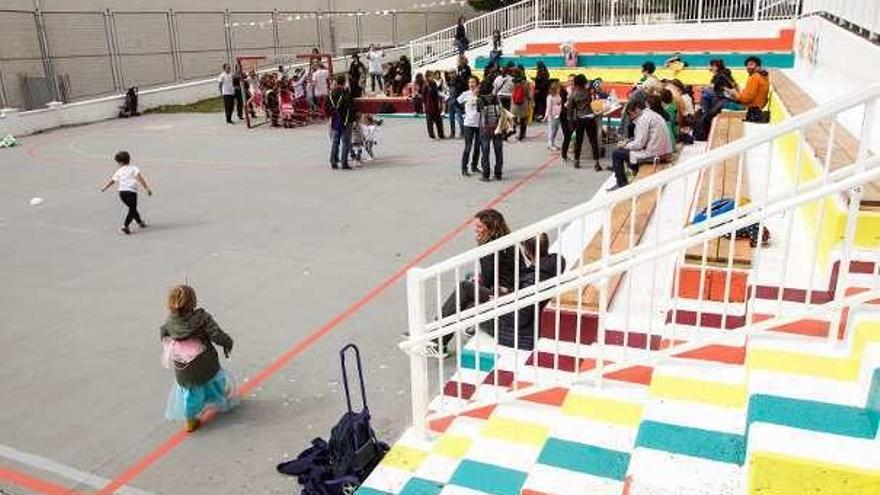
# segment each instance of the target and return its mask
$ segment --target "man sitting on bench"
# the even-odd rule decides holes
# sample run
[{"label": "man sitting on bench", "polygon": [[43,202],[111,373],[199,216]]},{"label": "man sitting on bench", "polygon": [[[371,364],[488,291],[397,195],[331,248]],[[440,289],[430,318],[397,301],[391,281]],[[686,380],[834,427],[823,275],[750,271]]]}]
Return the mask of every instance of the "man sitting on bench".
[{"label": "man sitting on bench", "polygon": [[639,164],[665,158],[673,151],[665,119],[647,107],[644,101],[635,101],[630,104],[627,110],[629,117],[635,126],[633,139],[629,141],[621,141],[619,145],[612,153],[612,165],[616,179],[616,185],[607,191],[613,191],[626,186],[629,181],[624,167],[628,167],[637,174]]}]

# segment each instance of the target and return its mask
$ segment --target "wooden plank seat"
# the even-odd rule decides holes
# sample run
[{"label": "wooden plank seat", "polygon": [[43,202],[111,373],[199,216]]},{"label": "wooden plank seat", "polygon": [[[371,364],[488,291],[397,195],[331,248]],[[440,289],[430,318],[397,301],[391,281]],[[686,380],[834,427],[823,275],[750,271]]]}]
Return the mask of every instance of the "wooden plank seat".
[{"label": "wooden plank seat", "polygon": [[[739,180],[739,197],[749,197],[748,182],[745,167],[742,171],[742,177],[738,178],[740,166],[739,157],[732,157],[701,172],[697,191],[696,202],[688,219],[688,224],[695,214],[707,207],[708,203],[724,197],[735,199],[737,192],[737,181]],[[744,134],[743,112],[723,112],[714,119],[709,148],[715,149],[741,138]],[[706,243],[705,251],[707,265],[727,267],[731,240],[724,237],[718,237]],[[751,247],[748,239],[735,239],[733,243],[733,268],[749,268],[751,264]],[[686,262],[701,265],[704,253],[704,244],[699,244],[688,248],[685,257]]]},{"label": "wooden plank seat", "polygon": [[[635,202],[635,211],[632,207],[632,201],[626,201],[616,204],[611,213],[610,253],[615,254],[628,250],[630,243],[631,221],[634,235],[632,241],[633,246],[638,245],[646,230],[647,225],[657,205],[657,190],[650,190],[638,196]],[[678,154],[674,153],[640,166],[634,180],[643,179],[667,168],[677,160]],[[583,250],[583,264],[588,265],[602,259],[602,229],[599,229]],[[600,300],[600,287],[589,285],[582,290],[580,310],[587,312],[598,312]],[[560,309],[571,311],[578,311],[578,291],[571,291],[560,296]],[[623,279],[622,273],[608,279],[608,304],[610,305]],[[570,268],[576,268],[580,265],[575,264]]]},{"label": "wooden plank seat", "polygon": [[[771,84],[776,95],[792,116],[801,114],[816,107],[816,102],[782,71],[774,70],[771,74]],[[835,129],[830,165],[832,171],[855,162],[858,156],[859,140],[855,137],[842,125],[838,124]],[[828,143],[832,122],[832,118],[826,118],[813,125],[809,126],[804,134],[804,139],[810,146],[820,164],[824,164],[828,151]],[[880,183],[874,183],[864,184],[861,207],[863,211],[876,211],[880,206]]]}]

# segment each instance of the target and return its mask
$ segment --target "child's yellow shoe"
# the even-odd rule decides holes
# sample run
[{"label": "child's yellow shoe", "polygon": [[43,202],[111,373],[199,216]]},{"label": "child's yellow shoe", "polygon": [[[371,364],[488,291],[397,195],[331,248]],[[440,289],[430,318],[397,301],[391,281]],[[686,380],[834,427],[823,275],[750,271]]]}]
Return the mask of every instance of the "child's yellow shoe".
[{"label": "child's yellow shoe", "polygon": [[200,421],[197,419],[187,419],[185,424],[185,428],[187,432],[192,432],[196,430],[200,425]]}]

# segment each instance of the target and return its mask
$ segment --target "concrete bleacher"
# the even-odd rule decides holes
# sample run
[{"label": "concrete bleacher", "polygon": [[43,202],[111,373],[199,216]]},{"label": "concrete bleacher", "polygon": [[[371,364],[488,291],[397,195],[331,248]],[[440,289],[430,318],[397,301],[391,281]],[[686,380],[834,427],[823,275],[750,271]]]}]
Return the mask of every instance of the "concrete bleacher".
[{"label": "concrete bleacher", "polygon": [[[771,77],[773,89],[779,100],[793,117],[816,107],[816,101],[782,71],[777,70],[772,72]],[[859,142],[843,125],[836,125],[835,130],[830,166],[832,171],[855,162],[858,154]],[[805,134],[804,138],[815,153],[820,162],[824,164],[828,151],[828,143],[831,127],[831,122],[827,120],[817,125],[810,126]],[[880,184],[873,183],[864,185],[861,209],[865,211],[875,211],[880,210]]]}]

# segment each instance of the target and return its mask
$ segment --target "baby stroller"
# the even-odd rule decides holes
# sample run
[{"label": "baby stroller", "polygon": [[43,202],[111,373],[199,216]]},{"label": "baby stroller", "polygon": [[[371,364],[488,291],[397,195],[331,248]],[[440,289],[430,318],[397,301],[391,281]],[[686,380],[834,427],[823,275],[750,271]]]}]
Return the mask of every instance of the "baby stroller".
[{"label": "baby stroller", "polygon": [[126,92],[124,104],[120,107],[119,118],[126,118],[139,115],[138,108],[138,87],[130,87]]}]

